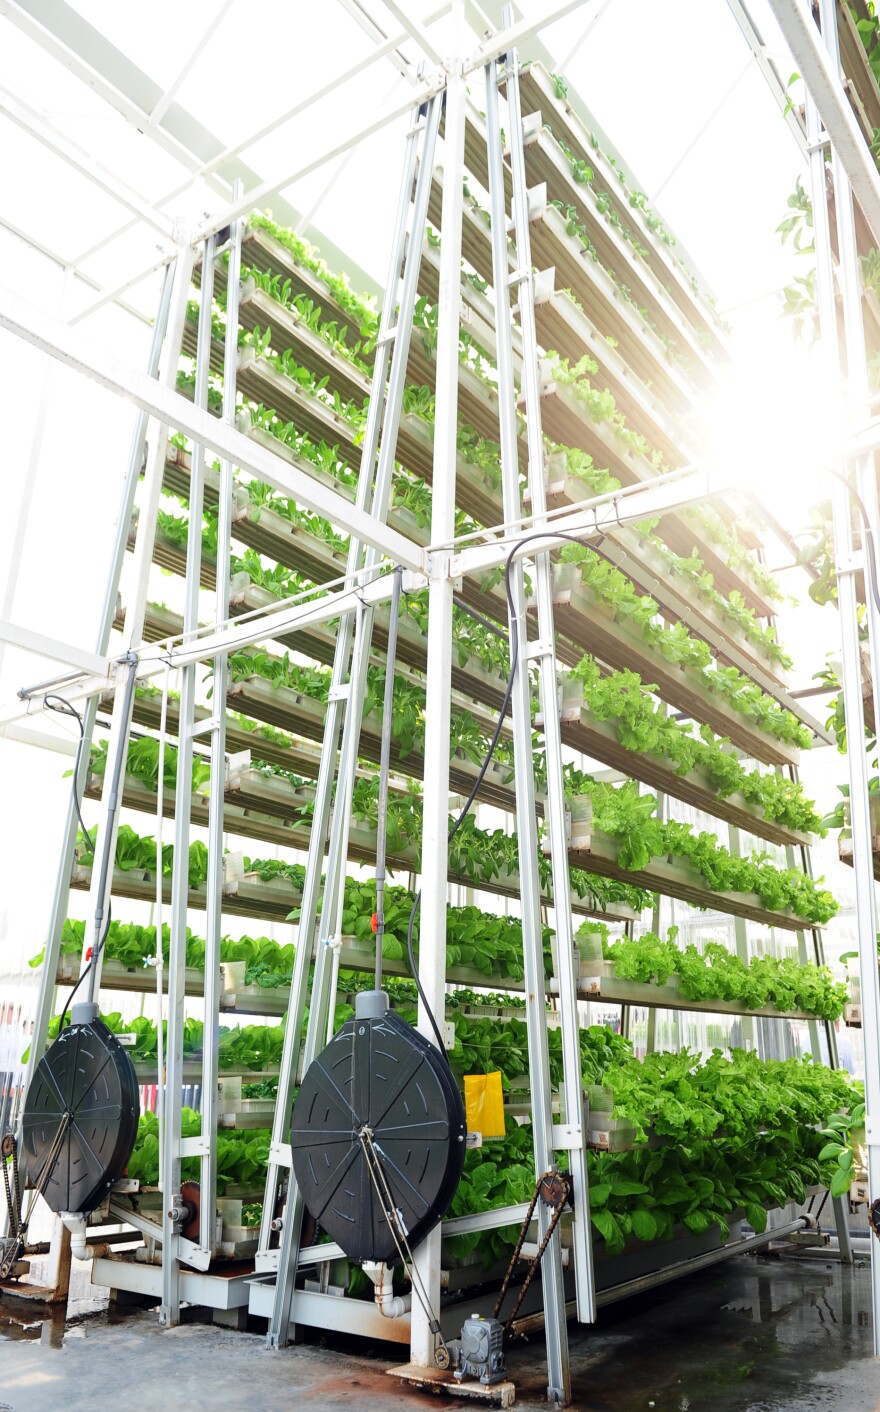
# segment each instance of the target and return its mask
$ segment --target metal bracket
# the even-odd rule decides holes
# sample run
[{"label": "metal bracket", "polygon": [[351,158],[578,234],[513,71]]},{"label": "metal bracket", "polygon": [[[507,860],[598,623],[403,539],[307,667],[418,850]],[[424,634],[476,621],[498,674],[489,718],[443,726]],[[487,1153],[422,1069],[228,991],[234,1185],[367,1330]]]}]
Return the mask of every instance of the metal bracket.
[{"label": "metal bracket", "polygon": [[208,1270],[212,1258],[211,1251],[178,1235],[178,1250],[180,1259],[202,1271]]},{"label": "metal bracket", "polygon": [[271,1142],[269,1152],[269,1161],[277,1165],[289,1168],[292,1167],[292,1148],[290,1143],[276,1142]]},{"label": "metal bracket", "polygon": [[194,1157],[201,1157],[210,1155],[211,1149],[211,1135],[199,1135],[180,1138],[178,1144],[178,1154],[179,1158]]},{"label": "metal bracket", "polygon": [[351,690],[351,683],[345,683],[335,687],[331,687],[328,693],[328,701],[346,701],[350,698]]},{"label": "metal bracket", "polygon": [[566,1151],[579,1150],[584,1147],[584,1135],[583,1130],[579,1125],[565,1124],[555,1124],[552,1128],[552,1147],[558,1151]]},{"label": "metal bracket", "polygon": [[189,733],[190,739],[194,739],[201,735],[209,734],[218,729],[220,725],[219,717],[212,716],[195,723]]},{"label": "metal bracket", "polygon": [[864,553],[861,551],[853,551],[848,555],[844,555],[837,559],[835,563],[835,572],[838,576],[849,573],[855,573],[864,571],[865,564]]},{"label": "metal bracket", "polygon": [[554,650],[552,644],[546,640],[537,640],[528,644],[525,655],[528,660],[534,660],[549,656],[554,655]]}]

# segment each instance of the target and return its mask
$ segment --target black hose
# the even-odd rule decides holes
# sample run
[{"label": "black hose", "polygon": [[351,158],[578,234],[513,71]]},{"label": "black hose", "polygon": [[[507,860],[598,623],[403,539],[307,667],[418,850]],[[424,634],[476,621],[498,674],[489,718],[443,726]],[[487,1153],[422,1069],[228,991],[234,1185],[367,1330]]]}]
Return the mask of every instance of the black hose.
[{"label": "black hose", "polygon": [[[93,950],[88,966],[81,974],[66,1001],[61,1017],[59,1029],[63,1029],[66,1018],[76,994],[83,982],[89,977],[88,1000],[93,1001],[98,958],[103,950],[109,933],[112,917],[111,903],[107,904],[106,923],[101,931],[104,914],[103,902],[110,863],[110,842],[113,836],[113,821],[119,804],[119,787],[126,752],[120,750],[117,755],[111,785],[106,834],[102,842],[98,903],[95,913],[95,933],[101,936]],[[78,774],[85,737],[83,719],[69,701],[55,694],[45,697],[46,705],[52,700],[61,702],[61,707],[49,705],[49,709],[75,718],[79,725],[80,737],[73,777],[73,796],[76,813],[87,845],[94,858],[96,851],[82,818],[78,793]],[[123,707],[126,719],[130,719],[130,710],[136,682],[136,660],[130,660]]]},{"label": "black hose", "polygon": [[382,940],[385,928],[384,907],[384,896],[386,876],[386,850],[388,803],[388,787],[393,711],[394,675],[398,630],[402,570],[398,565],[394,573],[387,646],[380,759],[376,855],[375,989],[380,991],[382,980]]},{"label": "black hose", "polygon": [[[584,540],[574,535],[549,529],[544,529],[527,534],[513,544],[505,562],[505,590],[508,604],[510,624],[510,648],[511,666],[494,733],[472,789],[449,832],[447,842],[451,843],[471,808],[491,763],[509,707],[519,660],[519,633],[511,585],[511,570],[514,558],[524,545],[534,540],[551,538],[581,545]],[[418,891],[410,914],[407,933],[407,950],[410,969],[423,1005],[442,1054],[446,1057],[446,1050],[441,1033],[419,978],[414,951],[414,927],[421,900],[421,890]]]},{"label": "black hose", "polygon": [[865,504],[857,489],[843,473],[833,469],[833,474],[846,486],[857,506],[863,527],[866,566],[867,570],[866,577],[876,610],[880,613],[880,585],[878,585],[878,573],[876,547],[872,528]]}]

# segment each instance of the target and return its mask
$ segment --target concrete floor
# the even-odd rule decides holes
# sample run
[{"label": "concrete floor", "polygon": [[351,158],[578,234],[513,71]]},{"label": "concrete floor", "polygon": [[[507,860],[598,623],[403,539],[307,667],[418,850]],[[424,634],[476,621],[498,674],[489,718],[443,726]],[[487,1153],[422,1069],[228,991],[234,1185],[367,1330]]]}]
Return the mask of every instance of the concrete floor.
[{"label": "concrete floor", "polygon": [[[596,1329],[569,1327],[575,1407],[593,1412],[852,1412],[880,1412],[880,1362],[872,1357],[869,1271],[866,1262],[851,1270],[832,1262],[742,1258],[601,1311]],[[400,1349],[388,1345],[368,1351],[358,1344],[318,1336],[280,1353],[267,1352],[258,1334],[232,1332],[198,1321],[163,1332],[154,1312],[94,1312],[95,1300],[78,1300],[72,1322],[41,1317],[38,1309],[0,1301],[0,1412],[103,1412],[129,1405],[149,1412],[300,1409],[359,1409],[391,1403],[402,1408],[446,1410],[480,1405],[400,1387],[384,1370],[403,1360]],[[517,1386],[517,1408],[536,1410],[546,1406],[543,1343],[537,1338],[510,1351],[508,1369]]]}]

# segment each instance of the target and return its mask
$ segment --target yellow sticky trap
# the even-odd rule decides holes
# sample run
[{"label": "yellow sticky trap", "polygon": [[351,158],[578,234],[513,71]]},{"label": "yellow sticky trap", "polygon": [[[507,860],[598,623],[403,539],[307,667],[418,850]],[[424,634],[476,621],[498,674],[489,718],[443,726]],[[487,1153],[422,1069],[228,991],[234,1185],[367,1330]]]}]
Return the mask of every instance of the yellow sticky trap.
[{"label": "yellow sticky trap", "polygon": [[468,1131],[480,1131],[485,1138],[506,1136],[501,1075],[500,1070],[486,1074],[464,1075],[464,1085],[466,1116]]}]

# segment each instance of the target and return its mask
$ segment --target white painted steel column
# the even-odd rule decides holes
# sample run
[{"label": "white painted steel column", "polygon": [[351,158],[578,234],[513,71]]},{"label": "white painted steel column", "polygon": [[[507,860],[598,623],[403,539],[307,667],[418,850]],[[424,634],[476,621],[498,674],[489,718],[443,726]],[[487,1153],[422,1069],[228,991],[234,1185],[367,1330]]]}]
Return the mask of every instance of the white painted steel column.
[{"label": "white painted steel column", "polygon": [[[151,417],[147,427],[147,456],[136,543],[134,552],[131,594],[126,609],[123,655],[141,642],[155,535],[156,519],[162,483],[168,427]],[[100,868],[96,857],[92,872],[88,906],[90,920],[85,932],[82,967],[89,948],[97,947],[101,937],[96,933],[95,918],[105,915],[110,897],[119,813],[111,805],[111,783],[120,754],[123,772],[128,749],[132,709],[126,709],[124,692],[117,690],[114,701],[97,836],[97,851],[109,846],[111,864],[103,897],[99,895]],[[191,276],[193,255],[191,247],[182,247],[176,261],[167,336],[161,355],[159,381],[170,389],[175,385]],[[94,970],[95,990],[99,983],[103,957],[99,955]]]},{"label": "white painted steel column", "polygon": [[[418,967],[420,983],[442,1031],[445,1000],[449,803],[453,582],[446,574],[446,555],[432,567],[429,589],[424,790],[423,799],[421,906]],[[464,140],[466,89],[459,54],[449,62],[446,92],[444,170],[440,253],[431,537],[433,543],[448,543],[455,534],[455,520],[462,230],[461,209],[464,174]],[[415,1267],[435,1311],[440,1310],[440,1225],[434,1228],[414,1253]],[[423,1366],[434,1365],[435,1338],[420,1302],[414,1299],[411,1317],[411,1362]],[[419,999],[418,1030],[431,1042],[435,1042],[425,1006]],[[461,0],[456,0],[456,38],[460,41],[463,29]]]},{"label": "white painted steel column", "polygon": [[[371,610],[363,610],[354,624],[351,612],[340,619],[300,913],[294,972],[273,1126],[273,1153],[289,1136],[291,1094],[302,1054],[303,1072],[319,1050],[325,1030],[327,987],[326,945],[315,948],[318,902],[323,895],[322,936],[326,934],[333,895],[344,891],[346,827],[340,809],[343,776],[356,768],[366,666],[362,651]],[[412,218],[421,231],[409,248],[420,253],[439,117],[439,99],[423,115],[414,107],[411,117],[372,380],[370,404],[357,489],[357,505],[383,521],[387,513],[418,278],[418,258],[405,262],[407,231],[420,131],[425,141]],[[289,1339],[303,1205],[291,1168],[287,1168],[288,1192],[276,1268],[278,1272],[267,1341],[270,1347],[284,1347]],[[277,1201],[282,1163],[270,1153],[256,1269],[272,1268],[276,1253],[270,1250],[270,1225]],[[347,575],[353,575],[361,566],[378,564],[379,555],[352,535],[347,562]],[[336,777],[339,781],[324,883],[321,872]],[[315,961],[305,1047],[301,1047],[300,1036],[307,998],[310,966]],[[343,724],[345,729],[338,771],[337,756]],[[379,456],[375,488],[372,475]],[[341,878],[334,862],[341,858]],[[335,869],[338,887],[331,876]]]},{"label": "white painted steel column", "polygon": [[[823,22],[824,36],[820,35],[811,15],[812,6],[800,0],[768,0],[813,102],[819,107],[825,127],[834,143],[835,152],[847,176],[876,242],[880,245],[880,178],[875,161],[868,148],[841,82],[837,52],[828,53],[822,43],[823,36],[827,45],[830,26]],[[808,151],[812,144],[808,127]],[[827,5],[823,5],[823,13],[827,13]]]},{"label": "white painted steel column", "polygon": [[[45,1049],[49,1024],[53,1011],[61,936],[69,908],[70,876],[79,825],[72,797],[72,785],[66,813],[61,852],[46,933],[46,945],[25,1082],[25,1092],[29,1087]],[[147,414],[139,410],[135,419],[116,527],[114,542],[96,642],[96,652],[103,656],[108,648],[116,606],[116,600],[146,438]],[[157,376],[161,350],[168,319],[174,264],[166,267],[147,363],[147,374],[152,377]],[[86,704],[84,712],[84,740],[76,786],[80,796],[88,771],[90,746],[97,710],[97,698],[93,697]],[[0,1210],[0,1234],[4,1230],[7,1217],[4,1204]]]},{"label": "white painted steel column", "polygon": [[[510,565],[510,586],[515,610],[509,616],[510,639],[518,639],[517,667],[511,699],[514,734],[516,811],[532,1126],[536,1179],[554,1166],[552,1095],[549,1062],[543,947],[544,916],[539,869],[540,847],[538,835],[533,755],[531,695],[527,653],[528,639],[523,560],[517,559]],[[495,305],[503,511],[505,524],[515,525],[522,517],[517,431],[516,389],[514,380],[507,221],[499,107],[497,61],[486,68],[486,117]],[[541,1276],[546,1326],[548,1398],[556,1401],[571,1394],[560,1232],[555,1232],[541,1261]],[[549,1227],[549,1209],[540,1201],[537,1210],[539,1243]],[[511,126],[510,143],[515,146],[522,130]],[[543,486],[543,456],[536,469]],[[558,721],[557,703],[554,694],[553,714]],[[533,476],[528,481],[534,494]]]},{"label": "white painted steel column", "polygon": [[[876,941],[876,909],[869,802],[866,793],[861,795],[862,826],[858,844],[853,816],[853,864],[864,872],[864,884],[874,903],[871,930],[857,927],[862,1007],[862,1028],[865,1063],[866,1131],[870,1201],[880,1198],[880,985]],[[836,144],[832,146],[832,171],[843,307],[848,394],[854,404],[861,405],[870,395],[862,304],[863,292],[856,238],[853,193],[843,154]],[[874,455],[864,454],[846,467],[854,479],[872,529],[875,555],[880,541],[880,516]],[[872,683],[875,711],[880,700],[880,609],[873,595],[867,556],[871,551],[863,525],[862,536]],[[833,500],[836,557],[840,598],[841,528],[844,554],[851,560],[850,520],[842,525],[845,489],[836,479]],[[822,36],[835,72],[840,64],[836,8],[826,0],[819,0]],[[849,733],[849,705],[845,702],[852,813],[856,784],[853,772],[856,755],[867,776],[867,762],[862,723],[857,735]],[[863,700],[858,682],[860,653],[854,602],[848,623],[844,622],[841,602],[841,625],[856,672],[859,720],[863,723]],[[874,1351],[880,1354],[880,1252],[871,1241],[871,1254]],[[863,155],[876,173],[875,162],[863,140]],[[855,572],[846,569],[855,599]],[[876,240],[880,243],[880,228],[872,226]],[[847,688],[853,693],[852,671]]]},{"label": "white painted steel column", "polygon": [[[204,981],[204,1015],[201,1112],[203,1133],[212,1139],[201,1159],[200,1245],[213,1253],[216,1247],[215,1228],[217,1157],[216,1147],[220,980],[220,953],[224,872],[224,811],[226,772],[226,700],[229,677],[228,652],[213,658],[213,677],[208,850],[206,886],[206,939]],[[222,416],[227,426],[235,426],[238,345],[242,220],[236,220],[230,233],[226,295],[226,327]],[[219,628],[229,616],[231,532],[233,508],[233,464],[226,458],[221,460],[216,565],[215,622]],[[211,289],[203,290],[202,303],[210,329]],[[241,183],[236,181],[234,195],[240,194]]]},{"label": "white painted steel column", "polygon": [[[868,769],[865,745],[859,633],[856,593],[856,574],[860,566],[854,557],[851,530],[852,500],[846,487],[836,475],[832,483],[832,503],[841,641],[842,678],[849,767],[856,920],[861,985],[865,1068],[866,1127],[870,1200],[880,1199],[880,983],[876,946],[876,916],[871,824],[868,797]],[[828,363],[830,387],[839,382],[840,358],[831,238],[825,182],[824,148],[821,144],[820,114],[809,90],[806,107],[814,229],[817,260],[817,287],[821,332]],[[872,1305],[875,1353],[880,1353],[880,1259],[873,1240],[871,1244]],[[844,282],[844,316],[848,325],[852,319],[853,273],[850,269]],[[872,660],[876,667],[880,645],[875,614],[869,611],[868,620]],[[826,17],[825,42],[834,44],[835,20],[827,24],[827,7],[822,10]],[[846,193],[835,172],[836,206]],[[841,260],[854,261],[854,249],[840,249]],[[865,356],[863,348],[854,350],[857,361]],[[847,330],[847,345],[854,335]]]},{"label": "white painted steel column", "polygon": [[[547,782],[545,817],[550,842],[558,961],[558,973],[567,1125],[570,1130],[569,1169],[573,1182],[573,1224],[577,1314],[580,1322],[595,1322],[596,1312],[588,1180],[583,1115],[583,1082],[581,1074],[577,988],[568,860],[566,807],[556,671],[552,565],[549,551],[536,555],[535,570],[539,641],[543,649],[538,657],[541,711],[543,715]],[[520,320],[523,348],[522,373],[527,415],[529,473],[535,526],[546,520],[546,494],[543,473],[543,446],[537,340],[534,311],[534,276],[530,249],[529,220],[517,54],[508,57],[508,106],[512,133],[511,156],[518,271],[520,278]]]},{"label": "white painted steel column", "polygon": [[[188,863],[191,827],[193,737],[199,665],[194,662],[181,670],[179,683],[178,746],[175,792],[174,865],[172,874],[166,1044],[164,1054],[164,1074],[160,1072],[157,1082],[164,1088],[161,1145],[161,1182],[163,1195],[162,1302],[159,1321],[169,1326],[179,1322],[180,1302],[179,1225],[167,1214],[180,1188],[180,1152],[183,1070],[183,1035],[185,1002],[187,917],[189,901]],[[197,629],[201,578],[205,458],[205,447],[194,441],[191,456],[186,576],[184,586],[183,628],[186,634]],[[197,340],[194,402],[197,407],[207,407],[211,348],[211,311],[214,277],[214,237],[203,244],[200,311]]]}]

